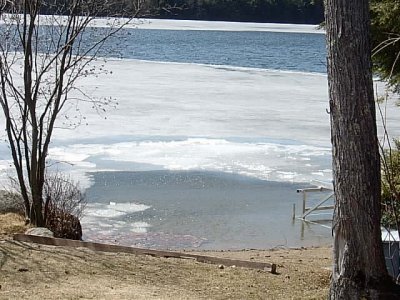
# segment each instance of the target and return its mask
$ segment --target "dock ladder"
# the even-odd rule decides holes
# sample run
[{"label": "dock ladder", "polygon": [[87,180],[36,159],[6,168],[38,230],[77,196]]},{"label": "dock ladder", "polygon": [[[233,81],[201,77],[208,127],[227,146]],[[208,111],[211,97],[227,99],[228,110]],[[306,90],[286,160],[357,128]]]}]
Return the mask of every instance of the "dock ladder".
[{"label": "dock ladder", "polygon": [[[316,187],[300,189],[297,190],[297,193],[302,193],[302,212],[301,216],[297,217],[297,219],[313,223],[306,218],[311,215],[322,215],[314,212],[325,210],[333,210],[335,206],[331,205],[326,205],[326,201],[327,202],[334,197],[333,184],[331,183],[319,181],[313,181],[310,183]],[[315,204],[307,208],[307,199],[308,201],[307,194],[310,193],[314,193],[317,192],[329,192],[327,195]],[[293,208],[293,219],[296,218],[295,212],[296,208],[294,203]]]}]

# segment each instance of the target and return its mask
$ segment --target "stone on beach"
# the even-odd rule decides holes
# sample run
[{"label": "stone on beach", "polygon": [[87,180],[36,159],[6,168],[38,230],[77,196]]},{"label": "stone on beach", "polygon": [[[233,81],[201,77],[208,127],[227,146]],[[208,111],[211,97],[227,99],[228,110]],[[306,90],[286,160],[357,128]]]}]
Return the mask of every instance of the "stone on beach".
[{"label": "stone on beach", "polygon": [[37,227],[35,228],[31,228],[27,230],[26,230],[25,234],[27,235],[31,235],[47,237],[54,237],[54,236],[53,232],[46,228],[42,227]]}]

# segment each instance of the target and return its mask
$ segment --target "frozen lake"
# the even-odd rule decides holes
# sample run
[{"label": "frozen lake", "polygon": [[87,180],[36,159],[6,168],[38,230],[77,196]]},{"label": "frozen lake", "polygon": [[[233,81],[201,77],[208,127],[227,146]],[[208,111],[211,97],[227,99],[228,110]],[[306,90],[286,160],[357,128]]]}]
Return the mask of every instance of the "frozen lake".
[{"label": "frozen lake", "polygon": [[111,95],[119,101],[117,109],[111,109],[104,115],[107,119],[99,119],[97,112],[82,106],[81,110],[88,124],[69,131],[63,130],[56,136],[51,155],[52,159],[72,161],[76,171],[82,166],[85,170],[122,169],[128,171],[161,169],[174,170],[205,170],[229,172],[275,181],[305,182],[314,179],[330,179],[330,159],[329,116],[326,112],[327,102],[326,75],[275,71],[256,69],[187,64],[149,62],[132,60],[108,60],[107,67],[114,75],[100,76],[95,80],[87,78],[81,84],[93,96]]},{"label": "frozen lake", "polygon": [[[86,93],[94,97],[112,97],[119,105],[100,113],[93,110],[90,104],[71,105],[67,112],[69,118],[75,118],[83,124],[75,129],[59,129],[55,132],[49,158],[54,168],[68,172],[86,188],[89,203],[83,223],[85,237],[89,239],[156,248],[191,248],[195,247],[215,249],[248,248],[268,248],[276,246],[306,246],[330,243],[331,230],[315,225],[302,226],[302,222],[291,220],[292,204],[301,200],[295,189],[308,186],[311,180],[331,181],[331,154],[327,88],[327,80],[324,71],[324,36],[308,26],[247,24],[208,22],[166,22],[164,30],[162,21],[144,24],[142,31],[127,31],[119,38],[118,45],[124,45],[114,57],[110,54],[96,62],[99,66],[103,64],[110,73],[82,79],[79,84]],[[399,112],[393,101],[388,104],[387,121],[390,135],[399,136]],[[1,179],[5,182],[8,175],[12,174],[10,156],[6,143],[2,142],[0,146]],[[177,31],[184,28],[196,30]]]}]

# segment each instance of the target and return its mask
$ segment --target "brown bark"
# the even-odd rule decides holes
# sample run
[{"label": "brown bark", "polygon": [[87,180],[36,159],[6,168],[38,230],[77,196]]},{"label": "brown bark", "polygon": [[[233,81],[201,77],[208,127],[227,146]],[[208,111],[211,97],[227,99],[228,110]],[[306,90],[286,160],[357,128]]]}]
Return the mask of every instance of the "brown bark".
[{"label": "brown bark", "polygon": [[369,11],[368,0],[326,0],[326,18],[328,61],[328,73],[333,153],[333,172],[336,203],[333,223],[334,245],[334,265],[330,291],[330,299],[398,299],[400,294],[396,293],[393,282],[387,275],[381,240],[380,219],[380,169],[371,63],[371,56],[369,30]]}]

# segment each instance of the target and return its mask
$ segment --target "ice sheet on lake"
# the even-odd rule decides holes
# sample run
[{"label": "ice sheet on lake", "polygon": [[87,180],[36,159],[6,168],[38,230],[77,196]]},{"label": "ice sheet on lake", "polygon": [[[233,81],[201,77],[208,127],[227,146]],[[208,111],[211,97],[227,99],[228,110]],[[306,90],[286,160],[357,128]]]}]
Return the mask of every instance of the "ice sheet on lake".
[{"label": "ice sheet on lake", "polygon": [[138,28],[143,29],[157,29],[180,30],[211,30],[234,31],[261,31],[280,32],[303,33],[320,33],[324,34],[325,30],[319,29],[318,25],[290,24],[266,23],[242,22],[207,21],[181,20],[157,19],[143,19],[138,21]]},{"label": "ice sheet on lake", "polygon": [[[189,64],[163,63],[129,60],[107,60],[106,67],[113,75],[100,74],[97,78],[84,78],[79,84],[87,93],[96,97],[113,97],[120,103],[116,109],[109,108],[107,112],[99,115],[88,103],[81,103],[79,112],[74,105],[67,111],[70,117],[85,115],[87,124],[72,130],[56,129],[49,157],[54,162],[61,162],[57,167],[68,171],[86,187],[91,182],[83,175],[88,171],[111,170],[152,170],[163,169],[184,170],[193,169],[222,171],[243,174],[263,179],[286,181],[308,181],[312,179],[330,180],[330,134],[326,75],[318,74],[273,71],[258,69]],[[387,118],[388,127],[394,137],[399,135],[399,109],[393,109],[395,103],[389,102]],[[11,168],[8,147],[3,141],[0,145],[0,164],[3,178]]]},{"label": "ice sheet on lake", "polygon": [[171,170],[196,170],[219,171],[245,175],[267,180],[280,181],[309,181],[313,179],[329,179],[331,175],[329,166],[324,163],[329,162],[330,148],[300,145],[289,145],[261,142],[255,143],[230,141],[223,139],[195,138],[190,138],[181,140],[157,141],[146,140],[140,141],[130,141],[105,145],[101,144],[78,144],[53,148],[51,154],[53,160],[62,160],[69,156],[81,157],[82,152],[88,155],[91,162],[101,170],[106,170],[110,167],[115,170],[158,170],[162,169]]},{"label": "ice sheet on lake", "polygon": [[[171,30],[207,30],[230,31],[259,31],[280,32],[303,33],[320,33],[325,34],[324,30],[320,29],[318,25],[294,24],[266,23],[242,22],[210,21],[184,20],[160,19],[134,19],[130,20],[121,18],[99,18],[92,20],[89,24],[90,27],[116,27],[125,24],[126,28],[152,29]],[[54,24],[54,16],[49,16],[43,15],[40,20],[41,24]],[[63,24],[67,24],[67,18],[63,16],[56,16],[57,23]],[[0,19],[0,24],[4,23],[4,19],[10,22],[10,15],[4,13]]]},{"label": "ice sheet on lake", "polygon": [[[81,126],[77,130],[63,131],[58,136],[58,140],[76,140],[76,137],[84,137],[92,142],[99,138],[110,141],[121,136],[142,136],[159,137],[168,136],[222,138],[226,137],[275,139],[279,144],[288,141],[301,141],[301,144],[310,144],[329,147],[329,116],[326,111],[328,106],[326,75],[289,72],[271,71],[258,69],[172,63],[163,63],[128,60],[109,60],[106,65],[113,75],[101,75],[97,78],[82,79],[81,84],[87,93],[94,96],[112,96],[120,103],[116,110],[111,109],[100,119],[97,112],[91,109],[91,104],[82,105],[79,114],[85,115],[89,126]],[[75,107],[71,107],[70,113],[73,117]]]}]

